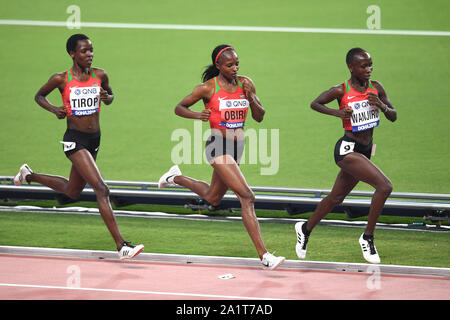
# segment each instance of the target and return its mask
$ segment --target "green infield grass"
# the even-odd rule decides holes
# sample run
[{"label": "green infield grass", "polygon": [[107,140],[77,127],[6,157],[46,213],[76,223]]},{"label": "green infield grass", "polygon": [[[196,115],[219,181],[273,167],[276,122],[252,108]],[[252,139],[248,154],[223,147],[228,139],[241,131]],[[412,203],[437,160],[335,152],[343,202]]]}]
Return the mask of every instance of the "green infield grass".
[{"label": "green infield grass", "polygon": [[[197,221],[173,219],[159,219],[124,217],[116,217],[123,237],[134,243],[143,243],[147,253],[184,254],[257,258],[257,253],[242,223],[238,221],[228,222]],[[94,250],[115,250],[113,241],[99,216],[70,214],[0,212],[0,233],[2,237],[2,244],[17,246],[64,248]],[[380,230],[375,233],[376,245],[383,264],[419,266],[450,267],[450,245],[448,234],[444,233],[418,231]],[[311,261],[327,261],[365,263],[357,240],[364,229],[323,226],[319,225],[312,233],[308,247],[307,259]],[[270,223],[260,222],[261,230],[267,249],[290,259],[296,259],[295,250],[296,236],[293,223]]]},{"label": "green infield grass", "polygon": [[[450,181],[447,158],[450,152],[448,119],[450,112],[446,102],[450,97],[448,86],[450,40],[448,36],[422,36],[308,33],[134,29],[90,27],[75,29],[59,27],[0,25],[0,43],[5,49],[0,51],[0,66],[2,70],[0,98],[0,175],[13,175],[24,161],[36,171],[67,176],[71,165],[63,153],[60,141],[65,129],[65,120],[60,120],[34,103],[34,95],[52,74],[69,69],[73,63],[65,50],[65,42],[72,33],[82,32],[91,37],[95,50],[94,65],[106,69],[116,98],[111,106],[104,106],[101,113],[102,141],[98,158],[98,164],[105,179],[122,180],[156,181],[173,163],[172,151],[179,142],[170,139],[179,129],[190,132],[191,156],[179,166],[186,175],[209,181],[212,169],[205,162],[195,163],[198,149],[202,155],[203,138],[194,131],[200,128],[202,134],[208,129],[208,124],[177,117],[173,111],[176,104],[198,84],[204,67],[209,64],[211,51],[219,43],[229,43],[235,47],[240,57],[240,73],[253,79],[258,94],[266,110],[266,117],[260,124],[248,118],[246,130],[267,134],[268,159],[258,155],[255,163],[244,162],[242,169],[250,185],[320,188],[331,188],[338,170],[333,160],[333,145],[343,133],[341,120],[310,110],[310,102],[323,91],[349,78],[344,56],[351,47],[360,46],[372,53],[374,64],[373,79],[381,81],[398,113],[398,120],[393,124],[383,118],[373,137],[377,147],[373,160],[393,182],[394,191],[449,193]],[[308,1],[207,1],[176,1],[134,1],[128,5],[118,1],[79,1],[82,22],[162,23],[169,24],[336,28],[367,29],[368,9],[373,1],[348,1],[337,4],[333,0],[316,3]],[[408,30],[449,30],[450,25],[444,14],[445,1],[429,1],[425,7],[422,1],[380,1],[381,29]],[[46,1],[32,2],[16,1],[3,3],[0,19],[12,19],[66,21],[70,15],[66,11],[72,1]],[[48,99],[56,104],[61,104],[61,95],[54,91]],[[271,138],[276,136],[274,154],[271,154]],[[356,189],[370,190],[371,186],[361,183]],[[262,169],[271,167],[270,175],[262,175]],[[192,109],[201,110],[203,106],[199,103]],[[259,146],[267,144],[262,140],[258,140]]]},{"label": "green infield grass", "polygon": [[[390,178],[396,192],[450,193],[450,174],[448,158],[450,154],[449,62],[450,40],[449,35],[406,35],[300,32],[149,29],[90,27],[71,29],[64,27],[14,25],[3,22],[0,26],[0,66],[2,73],[0,80],[0,175],[13,176],[24,162],[37,172],[68,176],[71,167],[60,145],[67,123],[39,107],[34,100],[35,93],[53,74],[69,69],[73,64],[65,49],[66,40],[72,33],[85,33],[92,39],[95,55],[93,65],[107,70],[115,98],[111,106],[102,105],[101,117],[102,139],[97,163],[105,180],[155,181],[173,165],[178,133],[187,133],[185,159],[179,166],[185,175],[207,181],[211,178],[212,168],[201,159],[208,124],[177,117],[172,110],[198,84],[205,66],[211,63],[210,53],[216,45],[226,43],[235,47],[240,59],[240,74],[251,77],[267,114],[259,124],[248,117],[245,130],[256,139],[257,153],[253,163],[250,153],[256,142],[248,142],[242,170],[250,186],[263,186],[330,189],[338,172],[333,157],[334,144],[343,134],[342,123],[339,119],[317,113],[310,108],[310,103],[323,91],[350,78],[344,56],[351,47],[361,47],[371,53],[374,64],[373,79],[381,82],[398,114],[398,121],[391,123],[383,117],[374,134],[376,153],[372,160]],[[374,1],[271,1],[267,0],[193,1],[94,1],[81,0],[76,2],[80,9],[82,22],[140,23],[147,24],[366,29],[370,15],[367,11]],[[124,233],[133,242],[143,242],[149,252],[243,256],[254,257],[255,251],[241,223],[199,222],[168,220],[117,218]],[[50,246],[113,250],[112,242],[100,218],[91,216],[0,213],[0,245]],[[377,244],[383,263],[449,267],[449,234],[408,231],[376,230]],[[449,31],[448,2],[443,0],[376,1],[380,11],[381,30],[400,30]],[[360,229],[319,226],[313,233],[307,259],[316,260],[363,262],[358,243]],[[74,1],[18,1],[1,1],[0,20],[66,21],[72,15],[66,11]],[[263,236],[269,249],[293,260],[295,239],[291,225],[262,223]],[[61,94],[53,91],[47,98],[56,105],[61,105]],[[373,190],[367,184],[359,183],[356,190]],[[199,111],[204,107],[199,103],[192,108]]]}]

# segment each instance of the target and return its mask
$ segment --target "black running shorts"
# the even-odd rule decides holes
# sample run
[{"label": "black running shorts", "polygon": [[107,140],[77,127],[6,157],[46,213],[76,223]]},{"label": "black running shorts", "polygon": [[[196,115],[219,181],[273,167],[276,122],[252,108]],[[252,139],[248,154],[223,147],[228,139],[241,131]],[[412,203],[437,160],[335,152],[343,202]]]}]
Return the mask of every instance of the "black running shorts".
[{"label": "black running shorts", "polygon": [[97,154],[99,148],[100,142],[101,133],[100,131],[93,133],[88,133],[77,131],[78,130],[67,129],[61,142],[63,145],[63,150],[68,158],[70,156],[79,150],[84,149],[88,150],[94,158]]},{"label": "black running shorts", "polygon": [[372,149],[372,143],[365,145],[358,143],[354,140],[345,135],[339,139],[336,144],[334,150],[334,157],[336,164],[340,161],[347,155],[353,152],[356,152],[362,154],[370,160]]},{"label": "black running shorts", "polygon": [[210,164],[212,163],[214,158],[219,156],[228,154],[228,155],[232,156],[235,161],[239,163],[243,153],[245,145],[245,139],[242,140],[228,139],[220,135],[211,135],[207,140],[205,146],[205,154],[207,159]]}]

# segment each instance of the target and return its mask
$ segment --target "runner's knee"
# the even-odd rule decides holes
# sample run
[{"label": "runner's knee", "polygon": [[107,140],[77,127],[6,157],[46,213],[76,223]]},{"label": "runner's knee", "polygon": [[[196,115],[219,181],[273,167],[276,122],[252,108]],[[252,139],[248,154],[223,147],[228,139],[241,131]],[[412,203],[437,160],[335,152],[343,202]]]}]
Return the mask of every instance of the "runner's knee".
[{"label": "runner's knee", "polygon": [[106,197],[108,197],[110,193],[109,187],[102,181],[92,186],[97,196]]},{"label": "runner's knee", "polygon": [[82,190],[70,190],[65,193],[68,197],[74,200],[78,199],[80,195]]},{"label": "runner's knee", "polygon": [[391,194],[393,190],[393,186],[391,181],[388,179],[386,179],[386,181],[378,187],[377,188],[376,190],[379,192],[380,192],[386,196],[386,197],[390,195]]},{"label": "runner's knee", "polygon": [[211,204],[213,205],[217,205],[220,204],[222,197],[220,197],[217,195],[213,195],[205,197],[205,200]]},{"label": "runner's knee", "polygon": [[67,185],[64,193],[70,198],[74,200],[77,200],[79,197],[85,186],[86,185],[82,185],[70,186],[68,183]]},{"label": "runner's knee", "polygon": [[336,206],[342,203],[345,199],[346,195],[328,195],[324,200],[329,202],[331,205]]},{"label": "runner's knee", "polygon": [[241,202],[245,203],[252,204],[255,202],[255,196],[252,190],[248,189],[246,190],[240,194],[239,195]]}]

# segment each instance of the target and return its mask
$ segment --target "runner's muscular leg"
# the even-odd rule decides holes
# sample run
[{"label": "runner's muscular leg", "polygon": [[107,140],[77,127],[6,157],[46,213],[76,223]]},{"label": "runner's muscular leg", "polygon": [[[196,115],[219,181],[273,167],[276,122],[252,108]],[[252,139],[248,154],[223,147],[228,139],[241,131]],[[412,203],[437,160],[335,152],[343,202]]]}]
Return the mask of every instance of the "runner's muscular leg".
[{"label": "runner's muscular leg", "polygon": [[384,206],[385,202],[391,193],[393,188],[391,182],[377,166],[371,162],[368,158],[361,154],[354,152],[345,157],[345,158],[338,163],[342,170],[352,175],[356,179],[370,184],[375,190],[369,211],[367,226],[365,232],[366,235],[373,235],[377,220]]},{"label": "runner's muscular leg", "polygon": [[219,205],[221,200],[228,189],[228,188],[217,173],[215,169],[212,174],[211,185],[203,181],[196,180],[192,178],[185,176],[178,176],[174,178],[174,182],[179,185],[183,186],[189,189],[197,194],[211,204],[215,206]]},{"label": "runner's muscular leg", "polygon": [[216,157],[213,166],[218,175],[228,188],[233,191],[241,202],[242,218],[245,227],[256,248],[260,259],[267,251],[263,242],[259,224],[255,214],[254,205],[255,195],[248,185],[238,165],[231,156],[225,154],[224,156]]},{"label": "runner's muscular leg", "polygon": [[307,230],[310,231],[320,222],[322,218],[326,216],[333,208],[342,203],[345,198],[356,185],[358,182],[358,180],[348,173],[342,170],[338,174],[334,185],[329,195],[322,200],[317,207],[314,212],[312,216],[308,219],[306,227]]},{"label": "runner's muscular leg", "polygon": [[82,178],[93,188],[97,198],[97,201],[100,213],[107,227],[115,241],[118,249],[121,249],[124,240],[120,233],[109,199],[109,189],[102,177],[94,159],[90,153],[85,149],[81,149],[69,157],[75,169]]},{"label": "runner's muscular leg", "polygon": [[78,198],[81,192],[85,188],[86,182],[81,176],[73,165],[72,166],[70,174],[69,179],[59,176],[44,174],[34,173],[27,176],[27,182],[36,182],[46,186],[60,193],[66,194],[69,197],[75,200]]}]

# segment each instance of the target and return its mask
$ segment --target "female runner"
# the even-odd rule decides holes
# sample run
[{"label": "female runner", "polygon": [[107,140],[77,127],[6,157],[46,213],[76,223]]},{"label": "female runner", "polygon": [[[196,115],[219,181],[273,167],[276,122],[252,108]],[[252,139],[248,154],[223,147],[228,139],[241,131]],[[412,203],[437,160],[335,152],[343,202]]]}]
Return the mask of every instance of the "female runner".
[{"label": "female runner", "polygon": [[[95,162],[100,144],[100,133],[99,114],[102,102],[107,105],[111,104],[114,98],[107,74],[103,69],[91,67],[93,58],[93,45],[87,36],[82,34],[74,34],[67,40],[66,49],[73,61],[73,66],[69,70],[55,74],[41,87],[35,96],[35,101],[44,109],[55,114],[58,119],[67,118],[67,129],[61,142],[63,146],[63,150],[68,158],[72,162],[72,166],[69,179],[61,177],[33,172],[27,164],[23,165],[14,179],[15,185],[20,185],[25,182],[36,182],[44,185],[73,199],[77,199],[87,183],[94,189],[96,195],[100,213],[116,244],[120,259],[127,259],[132,258],[138,254],[144,249],[143,245],[134,246],[124,240],[119,230],[109,199],[109,189],[103,179]],[[56,88],[62,93],[63,106],[59,107],[49,102],[46,96]]]},{"label": "female runner", "polygon": [[[391,104],[382,85],[378,81],[369,80],[373,69],[371,55],[361,48],[353,48],[347,53],[346,60],[350,73],[350,79],[320,94],[311,104],[311,108],[321,113],[341,118],[343,122],[345,132],[335,145],[334,154],[335,162],[341,170],[329,195],[323,199],[307,222],[299,222],[294,226],[297,234],[296,252],[299,259],[305,259],[307,245],[310,233],[320,220],[328,214],[335,206],[339,205],[356,185],[360,181],[366,182],[375,188],[369,212],[367,225],[364,232],[359,239],[364,259],[371,263],[380,263],[380,259],[374,243],[374,230],[379,216],[386,200],[392,191],[391,181],[385,176],[381,170],[370,161],[373,146],[372,141],[374,127],[378,126],[380,118],[380,111],[389,120],[393,122],[397,119],[397,113]],[[339,109],[330,108],[325,105],[335,100],[339,101]]]},{"label": "female runner", "polygon": [[[248,110],[250,108],[252,118],[258,122],[262,122],[265,111],[255,92],[253,81],[247,77],[238,75],[239,61],[236,51],[230,45],[219,45],[212,51],[212,63],[203,74],[203,83],[199,85],[175,107],[175,113],[180,117],[209,121],[211,128],[211,134],[206,143],[205,149],[206,157],[213,168],[211,184],[193,179],[182,175],[177,165],[174,166],[158,180],[160,188],[170,185],[181,185],[191,190],[214,206],[218,205],[228,189],[232,190],[240,200],[242,211],[242,220],[254,244],[263,265],[271,269],[278,267],[286,259],[282,257],[277,257],[267,251],[263,242],[258,221],[255,214],[254,205],[255,196],[246,181],[239,167],[239,162],[241,158],[245,144],[244,126]],[[200,112],[193,111],[188,108],[202,100],[206,108]]]}]

